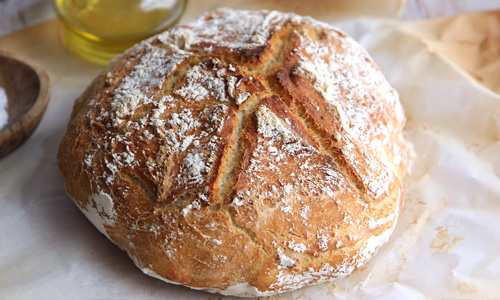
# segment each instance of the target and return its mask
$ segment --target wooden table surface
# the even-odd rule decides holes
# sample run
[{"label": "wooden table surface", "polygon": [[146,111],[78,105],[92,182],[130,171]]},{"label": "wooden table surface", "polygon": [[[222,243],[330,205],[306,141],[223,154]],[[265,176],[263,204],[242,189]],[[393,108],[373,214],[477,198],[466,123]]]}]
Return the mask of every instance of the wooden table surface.
[{"label": "wooden table surface", "polygon": [[[496,0],[400,0],[401,6],[400,12],[398,16],[393,16],[406,20],[414,20],[434,18],[454,15],[462,13],[486,10],[496,10],[500,9],[500,1]],[[54,17],[51,5],[52,0],[0,0],[0,36],[4,35],[30,25],[36,24]],[[189,0],[192,1],[203,1],[201,0]],[[375,0],[366,0],[369,1],[377,1]]]}]

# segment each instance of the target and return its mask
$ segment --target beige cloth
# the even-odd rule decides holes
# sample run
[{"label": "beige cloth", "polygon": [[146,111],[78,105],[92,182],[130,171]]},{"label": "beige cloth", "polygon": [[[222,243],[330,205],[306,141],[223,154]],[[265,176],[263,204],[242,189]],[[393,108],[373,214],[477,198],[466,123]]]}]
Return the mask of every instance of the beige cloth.
[{"label": "beige cloth", "polygon": [[[408,119],[406,134],[413,153],[413,166],[407,180],[407,198],[396,229],[390,240],[368,264],[347,277],[336,281],[277,296],[271,299],[493,299],[500,295],[500,183],[500,104],[499,89],[498,12],[468,15],[440,20],[406,23],[393,20],[366,18],[353,19],[329,14],[319,2],[311,0],[300,12],[337,25],[350,34],[365,47],[400,94]],[[101,69],[82,62],[67,53],[59,41],[57,21],[53,20],[1,38],[0,49],[12,51],[36,60],[48,70],[53,84],[51,101],[39,127],[26,144],[0,162],[0,299],[103,299],[205,299],[216,296],[165,283],[142,274],[125,255],[96,230],[65,195],[62,180],[57,169],[55,155],[69,117],[73,101]],[[211,0],[197,8],[192,0],[184,20],[199,11],[214,8],[223,1]],[[387,11],[374,5],[362,7],[366,11],[380,9],[382,17],[398,11],[397,1],[385,1]],[[238,7],[256,8],[262,1],[253,2],[234,0],[231,5]],[[285,10],[298,9],[298,1],[290,1]],[[268,8],[279,8],[276,1],[266,1]]]}]

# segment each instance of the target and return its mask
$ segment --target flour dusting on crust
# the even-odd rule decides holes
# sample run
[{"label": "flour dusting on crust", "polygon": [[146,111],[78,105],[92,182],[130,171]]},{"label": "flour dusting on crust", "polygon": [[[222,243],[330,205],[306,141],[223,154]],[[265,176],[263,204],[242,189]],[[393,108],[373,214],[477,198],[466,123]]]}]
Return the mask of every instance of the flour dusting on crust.
[{"label": "flour dusting on crust", "polygon": [[107,70],[92,85],[75,107],[75,113],[61,146],[59,161],[70,195],[95,226],[126,251],[144,273],[165,281],[225,295],[267,296],[347,275],[366,262],[387,239],[395,226],[403,193],[403,157],[401,132],[404,124],[404,115],[397,95],[364,50],[342,32],[324,23],[305,17],[273,11],[243,11],[219,9],[142,42],[115,59]]}]

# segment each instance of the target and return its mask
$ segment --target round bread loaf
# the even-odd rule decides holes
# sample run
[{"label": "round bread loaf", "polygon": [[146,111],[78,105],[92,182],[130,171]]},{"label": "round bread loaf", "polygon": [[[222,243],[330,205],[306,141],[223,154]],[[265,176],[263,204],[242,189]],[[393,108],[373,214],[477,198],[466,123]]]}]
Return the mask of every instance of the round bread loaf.
[{"label": "round bread loaf", "polygon": [[344,276],[363,264],[389,237],[395,225],[403,197],[402,129],[406,120],[396,93],[364,50],[345,34],[327,24],[305,17],[273,11],[245,11],[219,9],[142,42],[115,59],[76,102],[67,131],[59,148],[58,161],[68,193],[81,210],[98,229],[128,254],[143,272],[165,281],[207,291],[239,296],[270,295]]}]

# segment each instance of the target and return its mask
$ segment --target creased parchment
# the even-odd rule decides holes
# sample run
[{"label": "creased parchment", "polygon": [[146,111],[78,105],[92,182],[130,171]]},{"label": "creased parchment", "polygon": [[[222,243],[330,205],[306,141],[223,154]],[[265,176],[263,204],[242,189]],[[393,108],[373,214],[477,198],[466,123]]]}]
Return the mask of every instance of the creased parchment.
[{"label": "creased parchment", "polygon": [[[488,13],[461,16],[449,19],[411,23],[367,18],[349,19],[335,23],[361,43],[373,57],[393,86],[398,90],[408,118],[406,134],[413,165],[407,178],[406,200],[394,234],[369,263],[349,276],[336,281],[276,296],[270,299],[490,299],[500,298],[500,103],[498,79],[494,72],[484,72],[498,63],[498,52],[478,50],[471,44],[457,42],[457,21],[473,28],[467,34],[468,40],[480,41],[480,23],[489,18]],[[26,144],[0,162],[0,299],[231,299],[168,284],[142,274],[122,251],[113,245],[90,224],[65,194],[62,180],[56,165],[56,152],[68,120],[73,101],[100,70],[74,59],[64,51],[58,39],[56,23],[52,21],[0,39],[0,49],[17,51],[38,61],[47,68],[53,81],[52,98],[41,124]],[[468,44],[471,50],[467,55],[460,54]],[[479,74],[483,80],[477,82],[471,74]]]},{"label": "creased parchment", "polygon": [[456,65],[481,84],[497,93],[500,93],[500,10],[478,13],[466,14],[450,18],[446,18],[429,21],[412,23],[405,26],[405,30],[422,39],[428,46],[429,51],[433,52]]}]

